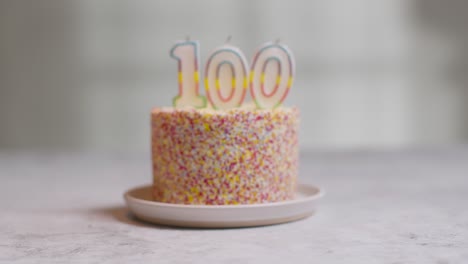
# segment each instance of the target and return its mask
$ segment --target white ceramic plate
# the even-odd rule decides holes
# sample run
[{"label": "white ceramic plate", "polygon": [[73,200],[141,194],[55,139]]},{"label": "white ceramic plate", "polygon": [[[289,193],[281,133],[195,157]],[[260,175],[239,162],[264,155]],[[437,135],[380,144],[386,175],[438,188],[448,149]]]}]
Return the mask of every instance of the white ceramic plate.
[{"label": "white ceramic plate", "polygon": [[323,196],[324,192],[315,186],[305,185],[299,185],[295,200],[290,201],[262,204],[244,205],[187,205],[156,202],[152,200],[151,185],[130,189],[123,195],[131,212],[138,218],[148,222],[165,225],[189,227],[216,228],[242,227],[267,225],[283,223],[298,220],[312,215],[316,211],[317,200]]}]

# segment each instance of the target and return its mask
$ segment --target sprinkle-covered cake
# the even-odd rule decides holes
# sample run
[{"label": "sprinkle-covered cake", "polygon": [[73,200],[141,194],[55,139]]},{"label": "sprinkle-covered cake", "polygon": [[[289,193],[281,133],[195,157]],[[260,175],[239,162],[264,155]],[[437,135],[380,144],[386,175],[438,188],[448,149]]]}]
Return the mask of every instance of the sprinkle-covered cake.
[{"label": "sprinkle-covered cake", "polygon": [[185,108],[155,108],[152,112],[152,150],[154,187],[153,192],[154,199],[161,202],[181,204],[230,205],[237,204],[251,204],[283,201],[293,199],[295,194],[298,170],[298,142],[299,112],[297,108],[278,107],[274,109],[258,109],[248,106],[224,110]]},{"label": "sprinkle-covered cake", "polygon": [[[206,62],[204,72],[204,81],[206,97],[199,93],[200,79],[198,42],[187,39],[174,44],[169,54],[178,62],[178,76],[179,92],[173,99],[173,108],[154,108],[151,114],[153,174],[153,196],[156,201],[177,204],[227,205],[244,204],[253,204],[284,201],[294,199],[298,172],[298,139],[299,111],[295,108],[282,107],[282,104],[292,86],[295,66],[294,58],[288,47],[277,41],[264,43],[255,53],[250,68],[242,51],[228,42],[213,51]],[[249,90],[252,100],[251,105],[243,103]]]}]

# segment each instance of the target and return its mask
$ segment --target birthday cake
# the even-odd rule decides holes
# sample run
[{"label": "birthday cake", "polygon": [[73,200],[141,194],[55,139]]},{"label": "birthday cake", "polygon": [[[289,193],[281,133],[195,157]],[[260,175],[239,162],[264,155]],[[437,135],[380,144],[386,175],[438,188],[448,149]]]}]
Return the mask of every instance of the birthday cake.
[{"label": "birthday cake", "polygon": [[280,107],[272,110],[259,110],[254,108],[242,107],[223,111],[215,111],[208,109],[189,109],[157,108],[152,110],[152,149],[154,180],[154,189],[153,194],[156,201],[181,204],[205,204],[209,205],[250,204],[282,201],[294,198],[298,168],[298,137],[299,111],[295,108]]},{"label": "birthday cake", "polygon": [[[282,103],[291,87],[294,73],[294,60],[291,52],[286,46],[276,42],[269,42],[260,47],[254,56],[250,72],[247,61],[241,50],[227,43],[214,51],[207,61],[205,71],[206,98],[199,94],[199,81],[198,42],[188,40],[177,43],[171,50],[171,57],[178,61],[179,93],[173,100],[173,108],[154,108],[151,114],[152,136],[153,196],[156,201],[177,204],[229,205],[240,204],[253,204],[283,201],[294,199],[298,170],[298,144],[299,112],[297,108],[282,107]],[[253,100],[252,104],[243,104],[248,89]]]}]

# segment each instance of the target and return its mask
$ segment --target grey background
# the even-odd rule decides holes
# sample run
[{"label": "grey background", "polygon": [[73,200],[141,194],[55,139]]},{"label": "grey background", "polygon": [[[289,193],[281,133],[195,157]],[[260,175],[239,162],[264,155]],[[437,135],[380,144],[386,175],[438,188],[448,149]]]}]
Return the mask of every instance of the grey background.
[{"label": "grey background", "polygon": [[406,0],[365,0],[221,1],[142,1],[105,0],[99,1],[26,1],[0,0],[0,149],[57,149],[136,152],[149,150],[149,112],[152,107],[170,104],[177,92],[176,62],[169,57],[168,52],[173,43],[188,36],[201,42],[202,63],[206,60],[208,53],[232,34],[232,43],[240,47],[249,59],[258,45],[278,37],[294,51],[297,62],[297,78],[286,104],[299,106],[302,112],[301,149],[393,148],[426,145],[448,145],[464,143],[468,138],[468,44],[468,1]]}]

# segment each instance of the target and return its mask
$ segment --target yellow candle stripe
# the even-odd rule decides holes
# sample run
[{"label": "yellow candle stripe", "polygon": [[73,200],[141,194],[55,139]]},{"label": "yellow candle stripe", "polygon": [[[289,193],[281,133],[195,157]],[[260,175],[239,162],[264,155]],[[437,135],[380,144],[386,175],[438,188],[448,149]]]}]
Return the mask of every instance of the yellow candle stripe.
[{"label": "yellow candle stripe", "polygon": [[209,89],[209,84],[208,79],[206,79],[204,80],[205,84],[205,87],[208,92]]},{"label": "yellow candle stripe", "polygon": [[183,81],[183,77],[182,72],[179,72],[178,75],[178,79],[181,84]]},{"label": "yellow candle stripe", "polygon": [[289,88],[292,86],[293,78],[294,77],[289,77],[287,85],[288,89]]},{"label": "yellow candle stripe", "polygon": [[243,81],[244,90],[245,89],[247,89],[248,83],[248,79],[246,76]]},{"label": "yellow candle stripe", "polygon": [[263,72],[261,75],[260,82],[263,84],[265,81],[265,75]]},{"label": "yellow candle stripe", "polygon": [[199,73],[200,72],[196,71],[194,73],[194,78],[196,82],[199,82]]},{"label": "yellow candle stripe", "polygon": [[232,87],[235,88],[236,86],[236,79],[234,78],[232,78]]},{"label": "yellow candle stripe", "polygon": [[250,82],[253,82],[254,76],[254,71],[251,71],[250,74]]},{"label": "yellow candle stripe", "polygon": [[216,90],[219,90],[220,88],[220,84],[219,79],[215,79],[215,82]]},{"label": "yellow candle stripe", "polygon": [[276,85],[279,85],[281,81],[281,77],[279,74],[276,79]]}]

